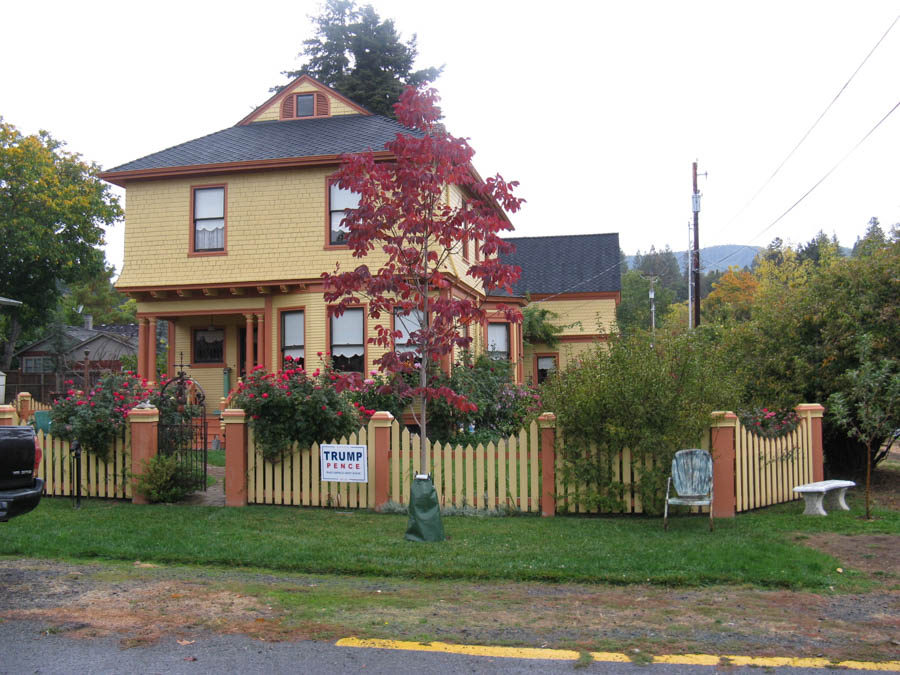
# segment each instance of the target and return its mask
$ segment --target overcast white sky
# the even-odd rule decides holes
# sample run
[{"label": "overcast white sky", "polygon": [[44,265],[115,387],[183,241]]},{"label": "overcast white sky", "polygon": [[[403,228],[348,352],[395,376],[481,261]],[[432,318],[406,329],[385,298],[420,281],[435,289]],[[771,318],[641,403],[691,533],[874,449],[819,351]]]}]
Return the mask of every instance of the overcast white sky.
[{"label": "overcast white sky", "polygon": [[[532,2],[373,0],[380,15],[393,18],[405,38],[418,33],[420,66],[447,64],[438,86],[449,130],[472,139],[478,171],[520,181],[526,207],[513,218],[517,236],[618,232],[626,254],[655,245],[685,249],[691,212],[691,162],[700,160],[701,181],[700,245],[731,243],[765,245],[776,235],[795,243],[809,240],[820,228],[850,246],[874,215],[886,226],[900,221],[900,110],[894,114],[811,195],[778,224],[766,228],[832,168],[900,99],[900,24],[896,25],[802,147],[748,208],[744,207],[824,109],[900,12],[898,1],[658,1]],[[220,1],[8,2],[2,6],[4,33],[0,46],[0,115],[27,134],[43,128],[104,169],[232,125],[269,97],[268,88],[286,81],[278,73],[298,66],[301,41],[313,33],[307,15],[317,13],[317,2],[272,0],[265,3]],[[121,265],[124,225],[107,232],[109,262]]]}]

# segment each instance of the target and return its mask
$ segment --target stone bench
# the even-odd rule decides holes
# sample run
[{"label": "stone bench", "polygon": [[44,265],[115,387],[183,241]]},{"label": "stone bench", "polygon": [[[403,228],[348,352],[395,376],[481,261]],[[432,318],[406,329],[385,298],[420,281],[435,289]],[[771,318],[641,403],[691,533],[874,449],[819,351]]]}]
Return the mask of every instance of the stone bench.
[{"label": "stone bench", "polygon": [[855,482],[843,480],[827,480],[801,485],[793,488],[793,492],[802,494],[805,500],[804,515],[828,515],[823,506],[824,498],[829,495],[830,501],[829,508],[836,507],[843,510],[850,510],[845,501],[845,493],[848,488],[855,487]]}]

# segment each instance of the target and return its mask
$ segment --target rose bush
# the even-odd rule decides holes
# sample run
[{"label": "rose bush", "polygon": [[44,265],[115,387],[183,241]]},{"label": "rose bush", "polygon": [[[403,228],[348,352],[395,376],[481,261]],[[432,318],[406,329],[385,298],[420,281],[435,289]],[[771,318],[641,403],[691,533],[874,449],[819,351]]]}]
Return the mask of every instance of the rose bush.
[{"label": "rose bush", "polygon": [[[66,395],[54,401],[50,414],[54,436],[66,440],[78,440],[84,449],[103,459],[107,458],[115,438],[124,435],[128,412],[138,404],[150,399],[153,392],[147,388],[145,380],[129,372],[107,374],[88,392],[77,391],[71,388],[66,391]],[[74,383],[70,380],[65,383],[70,388]]]},{"label": "rose bush", "polygon": [[289,367],[292,362],[288,356],[285,369],[271,374],[261,367],[255,368],[230,396],[230,406],[243,409],[247,412],[257,447],[267,460],[277,460],[297,443],[301,448],[308,448],[314,443],[328,442],[356,432],[375,411],[351,400],[348,381],[334,372],[327,360],[310,374],[302,367]]},{"label": "rose bush", "polygon": [[779,438],[792,432],[799,426],[800,419],[797,413],[791,409],[770,410],[764,407],[743,410],[739,410],[737,414],[742,425],[751,433],[760,437],[770,439]]}]

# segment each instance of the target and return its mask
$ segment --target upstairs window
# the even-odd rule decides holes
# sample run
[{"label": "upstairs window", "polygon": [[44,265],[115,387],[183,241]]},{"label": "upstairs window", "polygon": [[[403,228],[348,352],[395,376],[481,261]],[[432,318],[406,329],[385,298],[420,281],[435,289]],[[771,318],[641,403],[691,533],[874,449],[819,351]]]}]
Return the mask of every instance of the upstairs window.
[{"label": "upstairs window", "polygon": [[281,349],[283,362],[287,357],[291,357],[293,363],[305,368],[305,336],[304,311],[286,311],[281,314],[282,323],[281,328]]},{"label": "upstairs window", "polygon": [[284,97],[281,104],[280,119],[285,120],[330,116],[330,106],[328,97],[324,93],[318,92],[305,92],[307,93],[292,94]]},{"label": "upstairs window", "polygon": [[197,252],[223,252],[225,248],[225,186],[220,186],[211,187],[193,188],[193,244],[192,251]]},{"label": "upstairs window", "polygon": [[364,312],[362,308],[352,308],[347,310],[340,316],[331,316],[331,345],[332,363],[334,370],[346,372],[365,372],[364,325]]},{"label": "upstairs window", "polygon": [[297,94],[295,101],[295,117],[307,117],[314,116],[315,112],[315,94]]},{"label": "upstairs window", "polygon": [[488,323],[487,351],[490,358],[496,360],[510,360],[509,323]]},{"label": "upstairs window", "polygon": [[349,190],[340,188],[336,181],[331,181],[329,185],[328,199],[329,205],[329,245],[346,245],[349,227],[341,222],[346,218],[346,211],[358,208],[360,195]]},{"label": "upstairs window", "polygon": [[407,314],[403,314],[400,310],[395,310],[394,325],[394,329],[401,332],[401,337],[395,339],[395,351],[399,353],[418,352],[419,348],[418,344],[410,341],[411,334],[420,330],[423,326],[421,310],[414,310]]}]

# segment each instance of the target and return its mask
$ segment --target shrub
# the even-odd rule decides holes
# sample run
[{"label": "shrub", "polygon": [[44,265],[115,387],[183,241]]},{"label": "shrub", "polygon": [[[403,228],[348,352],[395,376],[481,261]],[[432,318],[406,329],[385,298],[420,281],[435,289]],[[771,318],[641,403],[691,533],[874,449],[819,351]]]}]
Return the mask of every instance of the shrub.
[{"label": "shrub", "polygon": [[391,376],[379,374],[375,371],[370,371],[370,378],[365,379],[360,386],[349,393],[350,400],[365,410],[372,411],[388,411],[397,419],[401,419],[403,412],[412,401],[411,397],[397,392],[401,390],[406,390],[407,386],[395,386],[396,378],[403,377],[398,374]]},{"label": "shrub", "polygon": [[375,411],[350,402],[350,391],[338,391],[336,384],[339,380],[326,361],[322,366],[309,374],[301,367],[285,369],[276,373],[268,373],[261,367],[256,367],[231,396],[231,405],[245,410],[250,418],[249,423],[254,432],[257,447],[267,460],[277,460],[296,443],[302,448],[307,448],[316,442],[327,442],[355,432]]},{"label": "shrub", "polygon": [[564,440],[562,478],[568,482],[576,481],[586,485],[577,498],[587,507],[621,508],[625,485],[614,477],[613,462],[624,449],[630,449],[635,463],[643,467],[635,482],[635,487],[642,500],[645,511],[654,512],[660,508],[672,457],[678,449],[696,447],[708,428],[712,410],[729,408],[735,399],[736,387],[727,362],[717,354],[701,331],[677,336],[658,331],[653,342],[648,334],[638,331],[626,337],[612,337],[607,346],[599,345],[544,386],[546,408],[555,412]]},{"label": "shrub", "polygon": [[541,412],[541,400],[537,390],[529,386],[515,384],[512,377],[513,364],[506,361],[494,360],[485,355],[478,356],[474,361],[467,354],[453,369],[449,377],[441,373],[435,374],[433,379],[435,387],[446,386],[478,407],[474,412],[463,412],[440,399],[432,400],[429,412],[429,437],[444,442],[471,444],[491,442],[516,433]]},{"label": "shrub", "polygon": [[[79,440],[85,450],[103,459],[108,457],[111,446],[117,435],[124,435],[128,412],[138,404],[149,399],[152,392],[146,388],[146,381],[129,372],[113,373],[101,379],[92,389],[85,393],[69,388],[63,398],[55,400],[50,413],[54,436],[66,440]],[[66,384],[71,387],[73,383],[70,379]]]},{"label": "shrub", "polygon": [[143,473],[133,477],[137,479],[135,489],[152,503],[164,502],[169,503],[179,501],[191,492],[191,476],[176,455],[162,455],[158,454],[143,462]]}]

